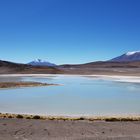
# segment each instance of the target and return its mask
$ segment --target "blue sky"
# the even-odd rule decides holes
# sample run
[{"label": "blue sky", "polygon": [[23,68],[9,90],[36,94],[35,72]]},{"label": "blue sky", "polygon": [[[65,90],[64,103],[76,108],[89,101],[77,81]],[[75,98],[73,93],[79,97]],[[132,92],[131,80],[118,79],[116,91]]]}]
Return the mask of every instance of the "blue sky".
[{"label": "blue sky", "polygon": [[119,55],[126,52],[140,50],[140,0],[0,0],[0,59],[26,63],[34,59],[39,58],[48,60],[57,64],[72,63],[82,63],[100,60],[107,60],[111,58]]}]

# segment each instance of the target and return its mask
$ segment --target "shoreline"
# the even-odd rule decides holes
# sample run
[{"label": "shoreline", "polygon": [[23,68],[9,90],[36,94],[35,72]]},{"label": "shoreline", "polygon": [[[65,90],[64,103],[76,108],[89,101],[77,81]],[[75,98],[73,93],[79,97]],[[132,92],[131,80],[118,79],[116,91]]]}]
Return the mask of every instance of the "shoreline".
[{"label": "shoreline", "polygon": [[140,115],[124,115],[126,116],[122,115],[114,116],[115,115],[110,116],[112,115],[108,116],[56,116],[50,115],[46,116],[48,115],[31,114],[27,114],[13,113],[0,113],[0,118],[3,119],[9,118],[12,119],[32,119],[47,120],[62,120],[67,121],[65,120],[70,121],[78,121],[80,120],[85,121],[83,120],[88,121],[111,121],[109,122],[116,121],[140,121]]},{"label": "shoreline", "polygon": [[55,76],[62,77],[75,77],[73,76],[78,77],[82,77],[93,78],[105,80],[120,82],[135,83],[140,83],[140,76],[133,76],[127,75],[129,76],[124,75],[126,76],[118,75],[92,75],[94,74],[88,75],[81,75],[73,74],[75,75],[69,74],[0,74],[0,77],[39,77],[43,78],[50,77],[57,77]]},{"label": "shoreline", "polygon": [[53,117],[45,118],[41,118],[41,116],[28,116],[30,115],[25,116],[18,114],[15,116],[13,118],[11,114],[6,114],[11,116],[7,117],[0,117],[0,140],[36,140],[48,140],[133,140],[139,140],[140,138],[140,117],[136,119],[128,118],[108,118],[104,119],[98,118],[86,119],[81,117],[79,118],[66,118],[58,117],[60,118]]}]

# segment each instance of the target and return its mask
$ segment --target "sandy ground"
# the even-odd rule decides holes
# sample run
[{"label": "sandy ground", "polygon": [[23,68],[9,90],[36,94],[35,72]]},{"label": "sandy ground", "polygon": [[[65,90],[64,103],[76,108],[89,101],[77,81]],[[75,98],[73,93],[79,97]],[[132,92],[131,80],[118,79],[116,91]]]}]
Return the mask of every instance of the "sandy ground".
[{"label": "sandy ground", "polygon": [[0,119],[0,140],[139,140],[140,138],[140,123],[139,121],[135,122],[108,122],[100,121],[96,122],[84,121],[75,121],[45,120],[37,120],[17,119]]}]

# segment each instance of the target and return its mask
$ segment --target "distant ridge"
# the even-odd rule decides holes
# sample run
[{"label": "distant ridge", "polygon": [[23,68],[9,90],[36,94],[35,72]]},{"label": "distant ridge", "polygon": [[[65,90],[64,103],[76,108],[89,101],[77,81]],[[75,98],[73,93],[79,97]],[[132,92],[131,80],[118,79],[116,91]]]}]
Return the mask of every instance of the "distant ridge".
[{"label": "distant ridge", "polygon": [[133,75],[140,76],[140,51],[136,51],[132,52],[128,52],[118,57],[112,59],[108,61],[99,61],[82,64],[77,64],[73,65],[69,64],[60,65],[56,65],[52,63],[39,59],[31,62],[27,64],[22,64],[5,61],[0,60],[0,74],[72,74],[91,75],[89,74],[96,75],[100,75],[98,74],[107,75]]},{"label": "distant ridge", "polygon": [[25,64],[21,64],[7,61],[0,60],[0,74],[26,74],[24,73],[29,74],[57,74],[61,73],[61,70],[58,69],[54,67],[46,66],[41,67],[43,66],[34,66]]},{"label": "distant ridge", "polygon": [[120,56],[114,58],[108,61],[117,62],[129,62],[136,61],[140,61],[140,51],[134,51],[132,52],[128,52]]},{"label": "distant ridge", "polygon": [[57,65],[53,63],[51,63],[49,62],[44,60],[38,59],[36,60],[35,60],[31,62],[28,63],[28,65],[37,66],[52,66],[53,67]]}]

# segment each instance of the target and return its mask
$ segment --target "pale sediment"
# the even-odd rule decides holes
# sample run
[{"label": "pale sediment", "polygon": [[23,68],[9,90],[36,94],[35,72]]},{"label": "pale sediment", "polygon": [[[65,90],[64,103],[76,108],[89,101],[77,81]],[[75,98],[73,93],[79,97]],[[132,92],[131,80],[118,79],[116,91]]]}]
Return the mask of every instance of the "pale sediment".
[{"label": "pale sediment", "polygon": [[84,74],[82,75],[78,74],[80,75],[74,74],[75,75],[71,74],[1,74],[0,77],[39,77],[43,78],[50,77],[57,77],[55,76],[62,77],[73,77],[71,76],[76,77],[77,75],[77,77],[81,76],[80,77],[97,78],[107,80],[122,82],[138,83],[140,83],[140,76],[136,76],[135,74],[135,76],[125,75],[126,76],[120,75],[116,75],[114,74],[110,75],[98,74],[98,75],[96,74],[92,75],[94,74],[88,75],[84,75]]}]

